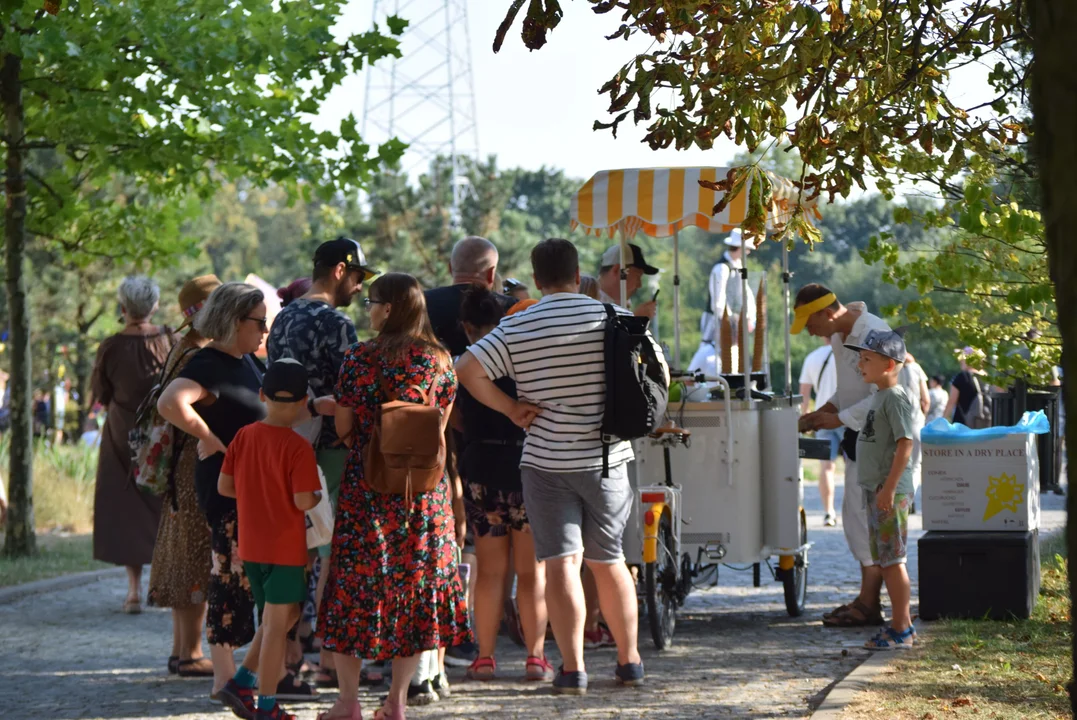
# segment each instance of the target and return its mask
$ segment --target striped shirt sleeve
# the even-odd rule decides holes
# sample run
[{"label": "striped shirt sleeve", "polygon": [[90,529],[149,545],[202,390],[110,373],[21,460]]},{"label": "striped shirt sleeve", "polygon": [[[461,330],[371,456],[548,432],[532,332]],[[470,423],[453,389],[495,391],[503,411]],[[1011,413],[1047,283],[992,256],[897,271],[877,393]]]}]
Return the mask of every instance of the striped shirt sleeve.
[{"label": "striped shirt sleeve", "polygon": [[494,380],[505,377],[516,381],[515,372],[507,339],[500,325],[478,341],[469,347],[469,350],[482,366],[489,379]]}]

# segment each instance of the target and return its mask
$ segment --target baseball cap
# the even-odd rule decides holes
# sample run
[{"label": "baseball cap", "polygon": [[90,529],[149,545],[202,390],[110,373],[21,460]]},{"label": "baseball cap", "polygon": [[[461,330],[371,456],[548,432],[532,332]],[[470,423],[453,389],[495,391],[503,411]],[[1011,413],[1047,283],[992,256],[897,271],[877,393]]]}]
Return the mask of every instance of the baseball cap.
[{"label": "baseball cap", "polygon": [[334,266],[340,263],[344,263],[348,269],[361,271],[364,275],[364,280],[368,280],[378,274],[379,272],[367,266],[365,255],[357,241],[342,236],[324,243],[318,247],[314,255],[314,265],[319,266]]},{"label": "baseball cap", "polygon": [[[647,275],[655,275],[659,273],[659,269],[646,263],[642,249],[637,245],[628,243],[626,255],[626,267],[633,267],[641,269]],[[621,261],[620,250],[620,245],[613,245],[604,252],[601,259],[601,267],[611,267],[615,265],[619,265]]]},{"label": "baseball cap", "polygon": [[295,402],[307,398],[308,386],[308,373],[305,367],[295,359],[289,358],[284,358],[271,363],[264,374],[262,389],[267,398],[279,402]]},{"label": "baseball cap", "polygon": [[754,250],[755,248],[754,243],[750,240],[744,240],[740,227],[732,229],[729,234],[724,240],[725,245],[737,248],[745,247],[749,250]]},{"label": "baseball cap", "polygon": [[858,351],[865,350],[877,353],[893,360],[898,363],[904,363],[907,355],[907,349],[902,336],[899,332],[888,330],[873,330],[867,334],[861,344],[844,344],[845,348]]}]

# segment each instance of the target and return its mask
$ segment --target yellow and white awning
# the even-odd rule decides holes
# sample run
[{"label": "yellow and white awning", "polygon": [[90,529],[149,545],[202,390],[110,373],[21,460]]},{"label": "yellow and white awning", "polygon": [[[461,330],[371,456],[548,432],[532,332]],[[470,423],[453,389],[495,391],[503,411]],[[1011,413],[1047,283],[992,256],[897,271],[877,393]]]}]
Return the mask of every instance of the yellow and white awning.
[{"label": "yellow and white awning", "polygon": [[[571,228],[582,227],[587,234],[613,234],[619,229],[629,238],[641,231],[652,237],[667,237],[688,226],[695,226],[714,233],[726,232],[740,225],[745,220],[750,179],[739,194],[731,199],[718,215],[711,214],[723,192],[705,188],[698,184],[700,180],[715,182],[726,179],[730,168],[716,167],[605,170],[597,173],[573,196],[571,207]],[[799,192],[790,180],[767,172],[773,184],[773,202],[768,218],[768,224],[784,224],[796,206]],[[816,200],[801,203],[815,212]]]}]

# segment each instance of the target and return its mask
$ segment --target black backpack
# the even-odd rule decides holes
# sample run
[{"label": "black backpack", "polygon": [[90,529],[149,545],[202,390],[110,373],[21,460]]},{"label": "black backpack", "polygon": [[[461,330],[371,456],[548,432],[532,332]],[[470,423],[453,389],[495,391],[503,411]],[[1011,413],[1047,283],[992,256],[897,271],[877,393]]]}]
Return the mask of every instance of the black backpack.
[{"label": "black backpack", "polygon": [[603,477],[609,477],[609,444],[621,440],[632,440],[643,437],[653,432],[663,420],[668,400],[669,384],[653,341],[647,334],[649,319],[617,313],[613,305],[604,303],[607,315],[604,334],[604,357],[606,388],[605,408],[601,430],[603,437]]}]

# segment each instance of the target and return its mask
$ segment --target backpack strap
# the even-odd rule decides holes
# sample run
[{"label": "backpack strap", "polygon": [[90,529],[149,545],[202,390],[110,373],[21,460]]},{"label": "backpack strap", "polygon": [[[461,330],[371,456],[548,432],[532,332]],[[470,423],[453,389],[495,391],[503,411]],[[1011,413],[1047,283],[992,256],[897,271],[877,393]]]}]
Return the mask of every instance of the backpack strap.
[{"label": "backpack strap", "polygon": [[[610,443],[607,436],[603,434],[601,438],[602,450],[602,478],[609,478],[609,463]],[[617,314],[612,304],[608,303],[603,303],[607,316],[606,320],[607,324],[616,320]],[[607,383],[606,392],[611,392]]]}]

